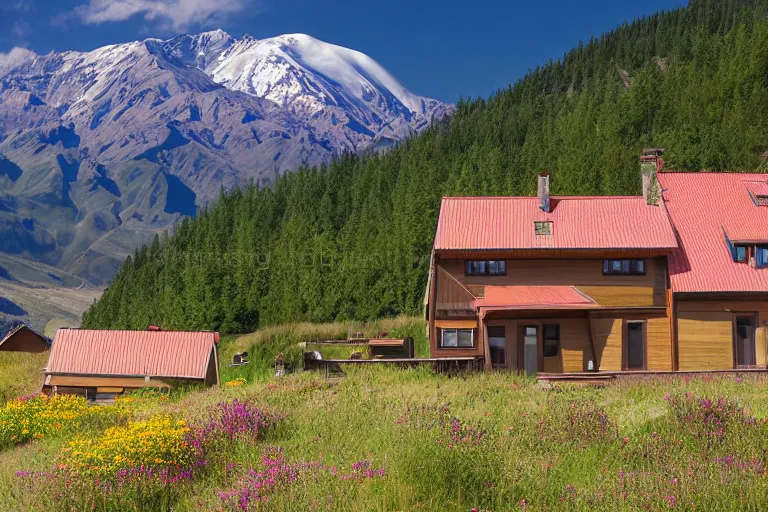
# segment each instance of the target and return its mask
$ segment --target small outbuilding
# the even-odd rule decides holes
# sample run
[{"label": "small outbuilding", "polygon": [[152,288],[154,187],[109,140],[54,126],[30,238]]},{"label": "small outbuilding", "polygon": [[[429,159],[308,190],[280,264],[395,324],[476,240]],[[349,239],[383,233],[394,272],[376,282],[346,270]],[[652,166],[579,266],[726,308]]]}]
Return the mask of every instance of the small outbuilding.
[{"label": "small outbuilding", "polygon": [[112,330],[59,329],[54,338],[45,374],[43,392],[78,394],[90,399],[123,393],[128,390],[142,388],[167,388],[184,383],[212,386],[219,384],[218,358],[219,333],[209,331],[165,331],[153,327],[146,331]]},{"label": "small outbuilding", "polygon": [[0,339],[0,352],[17,352],[40,353],[47,351],[51,345],[51,340],[45,336],[39,333],[24,323],[19,323]]}]

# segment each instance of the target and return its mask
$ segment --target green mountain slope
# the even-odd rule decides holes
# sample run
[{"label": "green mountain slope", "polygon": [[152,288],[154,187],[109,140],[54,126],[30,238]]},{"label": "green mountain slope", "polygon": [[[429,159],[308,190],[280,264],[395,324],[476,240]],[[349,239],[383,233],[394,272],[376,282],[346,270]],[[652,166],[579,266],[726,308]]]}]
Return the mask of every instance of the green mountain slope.
[{"label": "green mountain slope", "polygon": [[280,180],[272,190],[246,189],[222,196],[216,205],[193,221],[183,223],[173,238],[157,242],[128,260],[104,295],[84,316],[86,326],[142,328],[153,322],[169,328],[215,328],[225,332],[248,331],[259,325],[301,320],[320,321],[420,313],[429,257],[441,195],[534,195],[537,172],[552,172],[554,194],[639,194],[638,156],[643,146],[666,147],[667,166],[682,170],[708,169],[730,171],[755,169],[768,145],[768,0],[697,0],[684,9],[658,14],[620,27],[535,70],[515,84],[487,99],[461,101],[457,113],[448,121],[382,155],[348,156],[323,169],[306,169]]}]

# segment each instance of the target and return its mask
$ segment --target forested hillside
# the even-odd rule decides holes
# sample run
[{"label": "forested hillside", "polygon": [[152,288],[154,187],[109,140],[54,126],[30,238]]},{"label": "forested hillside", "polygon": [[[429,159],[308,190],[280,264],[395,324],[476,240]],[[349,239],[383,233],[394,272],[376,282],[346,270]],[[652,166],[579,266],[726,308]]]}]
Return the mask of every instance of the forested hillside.
[{"label": "forested hillside", "polygon": [[638,157],[643,146],[665,147],[667,167],[683,170],[755,170],[768,142],[768,0],[699,0],[680,10],[658,14],[620,27],[533,71],[512,86],[486,99],[462,100],[453,118],[383,155],[345,156],[326,168],[302,170],[279,181],[273,189],[249,188],[222,195],[216,205],[181,225],[171,240],[158,240],[128,260],[102,298],[83,317],[87,327],[142,328],[154,323],[168,328],[215,329],[225,332],[247,331],[266,324],[304,320],[362,319],[420,312],[440,198],[445,195],[534,195],[537,172],[552,172],[554,194],[632,194],[640,192]]}]

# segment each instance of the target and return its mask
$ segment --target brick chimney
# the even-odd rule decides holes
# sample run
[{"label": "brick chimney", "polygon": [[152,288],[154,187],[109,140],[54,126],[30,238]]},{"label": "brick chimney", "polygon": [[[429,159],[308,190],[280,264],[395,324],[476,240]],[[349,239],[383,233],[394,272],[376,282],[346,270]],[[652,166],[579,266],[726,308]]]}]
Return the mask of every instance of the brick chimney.
[{"label": "brick chimney", "polygon": [[542,210],[546,212],[550,212],[550,178],[549,174],[545,173],[540,173],[538,176],[538,183],[537,190],[538,192],[539,206]]},{"label": "brick chimney", "polygon": [[661,194],[660,186],[657,179],[657,173],[661,172],[663,168],[663,160],[660,156],[664,153],[664,149],[658,148],[645,148],[640,159],[640,165],[641,171],[643,196],[648,205],[658,205]]}]

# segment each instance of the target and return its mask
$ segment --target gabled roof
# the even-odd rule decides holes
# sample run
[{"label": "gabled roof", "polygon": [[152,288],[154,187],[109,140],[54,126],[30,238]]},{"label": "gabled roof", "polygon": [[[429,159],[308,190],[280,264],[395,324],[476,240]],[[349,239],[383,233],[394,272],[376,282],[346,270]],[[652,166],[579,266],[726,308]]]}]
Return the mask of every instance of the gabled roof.
[{"label": "gabled roof", "polygon": [[[542,249],[671,249],[677,247],[677,241],[667,215],[662,207],[648,205],[642,197],[630,196],[552,196],[550,213],[539,209],[539,199],[534,197],[443,197],[434,245],[434,250],[491,250]],[[534,224],[538,221],[552,221],[553,235],[535,235]]]},{"label": "gabled roof", "polygon": [[103,375],[120,376],[142,376],[193,379],[205,379],[211,353],[218,340],[218,332],[104,330],[60,329],[56,332],[45,374]]},{"label": "gabled roof", "polygon": [[[0,351],[33,352],[44,352],[51,344],[51,340],[47,337],[39,333],[26,324],[22,322],[9,330],[0,340]],[[19,347],[18,343],[24,344],[29,342],[21,341],[15,343],[12,341],[23,333],[27,333],[31,336],[33,340],[39,340],[38,347]],[[7,348],[13,343],[13,348]],[[31,339],[27,336],[26,340]]]},{"label": "gabled roof", "polygon": [[510,308],[517,309],[567,309],[594,308],[598,307],[597,303],[589,297],[583,294],[573,286],[538,286],[514,285],[512,286],[484,286],[484,298],[479,298],[474,302],[475,308],[502,309]]},{"label": "gabled roof", "polygon": [[734,262],[726,237],[732,242],[768,242],[768,207],[757,205],[756,196],[768,191],[768,174],[749,174],[701,172],[697,173],[662,173],[658,175],[663,192],[664,203],[679,237],[681,247],[670,254],[669,270],[672,287],[675,292],[768,292],[768,269],[751,268],[748,264]]}]

